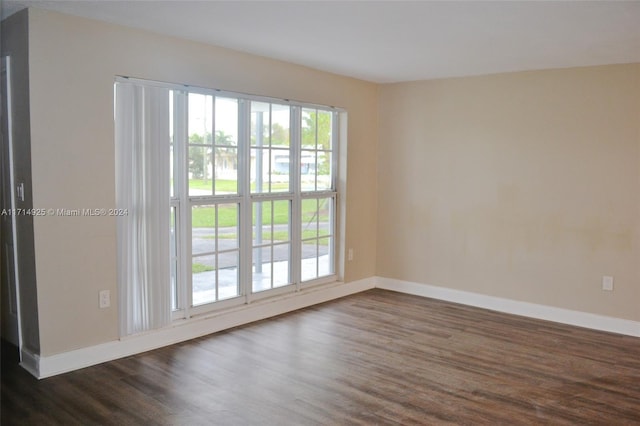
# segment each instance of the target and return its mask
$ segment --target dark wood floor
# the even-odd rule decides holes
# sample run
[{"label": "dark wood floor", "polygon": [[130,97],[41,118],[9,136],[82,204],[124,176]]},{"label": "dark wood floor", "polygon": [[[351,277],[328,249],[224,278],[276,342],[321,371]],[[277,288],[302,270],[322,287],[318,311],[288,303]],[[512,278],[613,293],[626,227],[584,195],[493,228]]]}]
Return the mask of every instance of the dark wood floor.
[{"label": "dark wood floor", "polygon": [[380,290],[373,290],[261,322],[162,349],[39,381],[12,363],[12,355],[4,350],[2,368],[2,425],[93,424],[134,425],[333,425],[482,424],[596,424],[609,425],[640,424],[640,338],[627,337],[502,314],[475,308]]}]

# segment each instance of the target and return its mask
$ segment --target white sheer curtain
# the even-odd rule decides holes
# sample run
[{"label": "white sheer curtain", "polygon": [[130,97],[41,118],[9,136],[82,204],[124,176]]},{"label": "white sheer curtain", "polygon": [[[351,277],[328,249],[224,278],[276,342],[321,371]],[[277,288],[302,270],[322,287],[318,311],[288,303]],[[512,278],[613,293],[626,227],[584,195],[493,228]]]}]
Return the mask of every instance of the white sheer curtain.
[{"label": "white sheer curtain", "polygon": [[162,327],[168,324],[171,318],[169,249],[170,205],[169,151],[170,147],[169,112],[169,89],[118,80],[116,84],[116,108],[115,113],[116,147],[116,200],[118,209],[127,209],[128,215],[118,217],[118,265],[120,333],[124,336]]}]

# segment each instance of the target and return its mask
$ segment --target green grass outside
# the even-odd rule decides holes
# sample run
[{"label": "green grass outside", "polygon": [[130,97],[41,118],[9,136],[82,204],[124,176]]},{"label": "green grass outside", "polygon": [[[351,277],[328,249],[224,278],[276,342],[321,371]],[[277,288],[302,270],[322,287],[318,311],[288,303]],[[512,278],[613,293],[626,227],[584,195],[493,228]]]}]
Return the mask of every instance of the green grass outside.
[{"label": "green grass outside", "polygon": [[[276,231],[272,233],[270,232],[263,232],[263,239],[266,240],[285,241],[289,239],[289,233],[286,231]],[[320,237],[329,235],[328,231],[324,230],[319,230],[319,235],[313,230],[306,230],[302,232],[302,239],[311,239],[320,236]]]},{"label": "green grass outside", "polygon": [[[199,207],[192,209],[192,227],[197,228],[207,227],[211,228],[215,227],[215,207]],[[236,204],[232,205],[220,205],[218,208],[218,226],[223,227],[232,227],[237,225],[238,219],[238,210]],[[274,215],[273,220],[274,224],[287,224],[289,221],[289,210],[287,202],[281,201],[275,203]],[[303,223],[313,223],[316,219],[316,200],[310,199],[302,200],[302,207]],[[269,202],[263,202],[262,224],[271,224],[271,208],[272,204]],[[320,211],[320,221],[324,222],[329,220],[329,214],[322,204],[326,204],[326,200],[321,200]],[[253,211],[253,220],[255,223],[255,205]]]},{"label": "green grass outside", "polygon": [[[263,232],[263,240],[271,240],[273,236],[274,241],[286,241],[290,239],[288,231],[276,231],[272,233],[270,232]],[[326,230],[320,230],[318,236],[315,230],[305,230],[302,234],[302,239],[312,239],[318,237],[329,236],[329,232]],[[238,234],[225,234],[227,233],[218,235],[218,239],[236,239]],[[210,235],[199,237],[205,239],[214,239],[216,236]],[[326,243],[321,242],[321,245],[326,245]]]},{"label": "green grass outside", "polygon": [[199,263],[192,263],[192,273],[199,273],[204,272],[213,271],[216,269],[212,266],[210,266]]},{"label": "green grass outside", "polygon": [[[215,207],[200,207],[192,209],[192,227],[197,228],[201,228],[206,227],[211,228],[215,227]],[[236,226],[238,219],[238,212],[236,206],[227,206],[223,205],[218,207],[218,225],[221,227],[227,227]]]},{"label": "green grass outside", "polygon": [[[237,181],[231,180],[217,179],[215,182],[215,188],[217,193],[238,193]],[[203,179],[189,179],[189,188],[203,190],[212,190],[212,179],[205,180]],[[286,182],[274,182],[270,185],[272,190],[286,191],[289,190],[289,184]],[[251,191],[255,191],[255,182],[251,184]],[[268,182],[263,182],[263,189],[268,187]]]}]

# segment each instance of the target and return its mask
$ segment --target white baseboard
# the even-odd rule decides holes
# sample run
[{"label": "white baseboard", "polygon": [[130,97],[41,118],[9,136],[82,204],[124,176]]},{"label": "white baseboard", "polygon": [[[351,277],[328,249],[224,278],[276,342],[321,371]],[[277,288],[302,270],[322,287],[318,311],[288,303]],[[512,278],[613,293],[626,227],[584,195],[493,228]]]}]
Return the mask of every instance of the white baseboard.
[{"label": "white baseboard", "polygon": [[39,377],[40,373],[39,372],[39,367],[40,359],[39,355],[33,353],[25,348],[21,348],[21,359],[20,364],[23,368],[36,377]]},{"label": "white baseboard", "polygon": [[511,314],[540,319],[598,330],[633,336],[640,337],[640,322],[577,311],[513,300],[485,295],[464,291],[380,277],[376,277],[376,288],[389,290],[463,304]]},{"label": "white baseboard", "polygon": [[195,318],[163,329],[119,340],[54,355],[31,358],[27,361],[23,355],[23,366],[37,378],[44,378],[155,349],[206,335],[321,303],[371,289],[375,287],[375,277],[352,282],[334,284],[306,290],[290,295],[256,302],[238,309],[199,319]]},{"label": "white baseboard", "polygon": [[501,312],[621,334],[640,337],[640,322],[518,301],[441,287],[380,277],[372,277],[362,280],[325,286],[278,298],[260,301],[229,312],[223,312],[206,318],[189,320],[157,331],[50,356],[39,356],[23,350],[21,365],[37,378],[44,378],[155,349],[210,334],[241,325],[275,316],[374,288],[378,288],[469,305]]}]

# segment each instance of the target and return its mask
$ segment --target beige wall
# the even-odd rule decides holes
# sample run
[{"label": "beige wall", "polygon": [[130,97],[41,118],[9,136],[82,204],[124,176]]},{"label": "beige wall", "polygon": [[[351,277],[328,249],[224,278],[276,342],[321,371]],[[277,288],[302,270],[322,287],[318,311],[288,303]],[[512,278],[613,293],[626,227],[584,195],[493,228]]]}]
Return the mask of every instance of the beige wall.
[{"label": "beige wall", "polygon": [[[373,276],[375,271],[377,124],[377,85],[329,74],[294,65],[205,45],[64,15],[32,9],[29,14],[33,185],[34,208],[107,208],[115,205],[113,102],[113,76],[119,75],[223,89],[342,107],[348,111],[348,169],[346,227],[346,246],[355,249],[356,259],[346,264],[345,280],[350,281]],[[35,218],[35,237],[41,353],[46,356],[117,339],[116,232],[115,218],[47,217]],[[98,292],[103,289],[111,290],[113,303],[110,309],[98,309]]]},{"label": "beige wall", "polygon": [[[113,109],[113,79],[117,74],[339,106],[349,111],[346,247],[354,248],[355,260],[346,263],[346,282],[377,275],[639,321],[640,308],[640,64],[520,73],[379,86],[294,65],[173,38],[39,10],[29,10],[29,38],[33,199],[35,208],[109,208],[115,204]],[[46,356],[117,339],[116,231],[114,218],[35,217],[35,250],[41,355]],[[98,292],[103,289],[112,290],[112,309],[98,309]],[[615,276],[615,291],[607,294],[600,289],[602,274]]]},{"label": "beige wall", "polygon": [[[517,73],[386,85],[380,88],[379,189],[377,275],[637,321],[640,320],[640,64]],[[615,291],[601,291],[602,275],[615,276]]]}]

